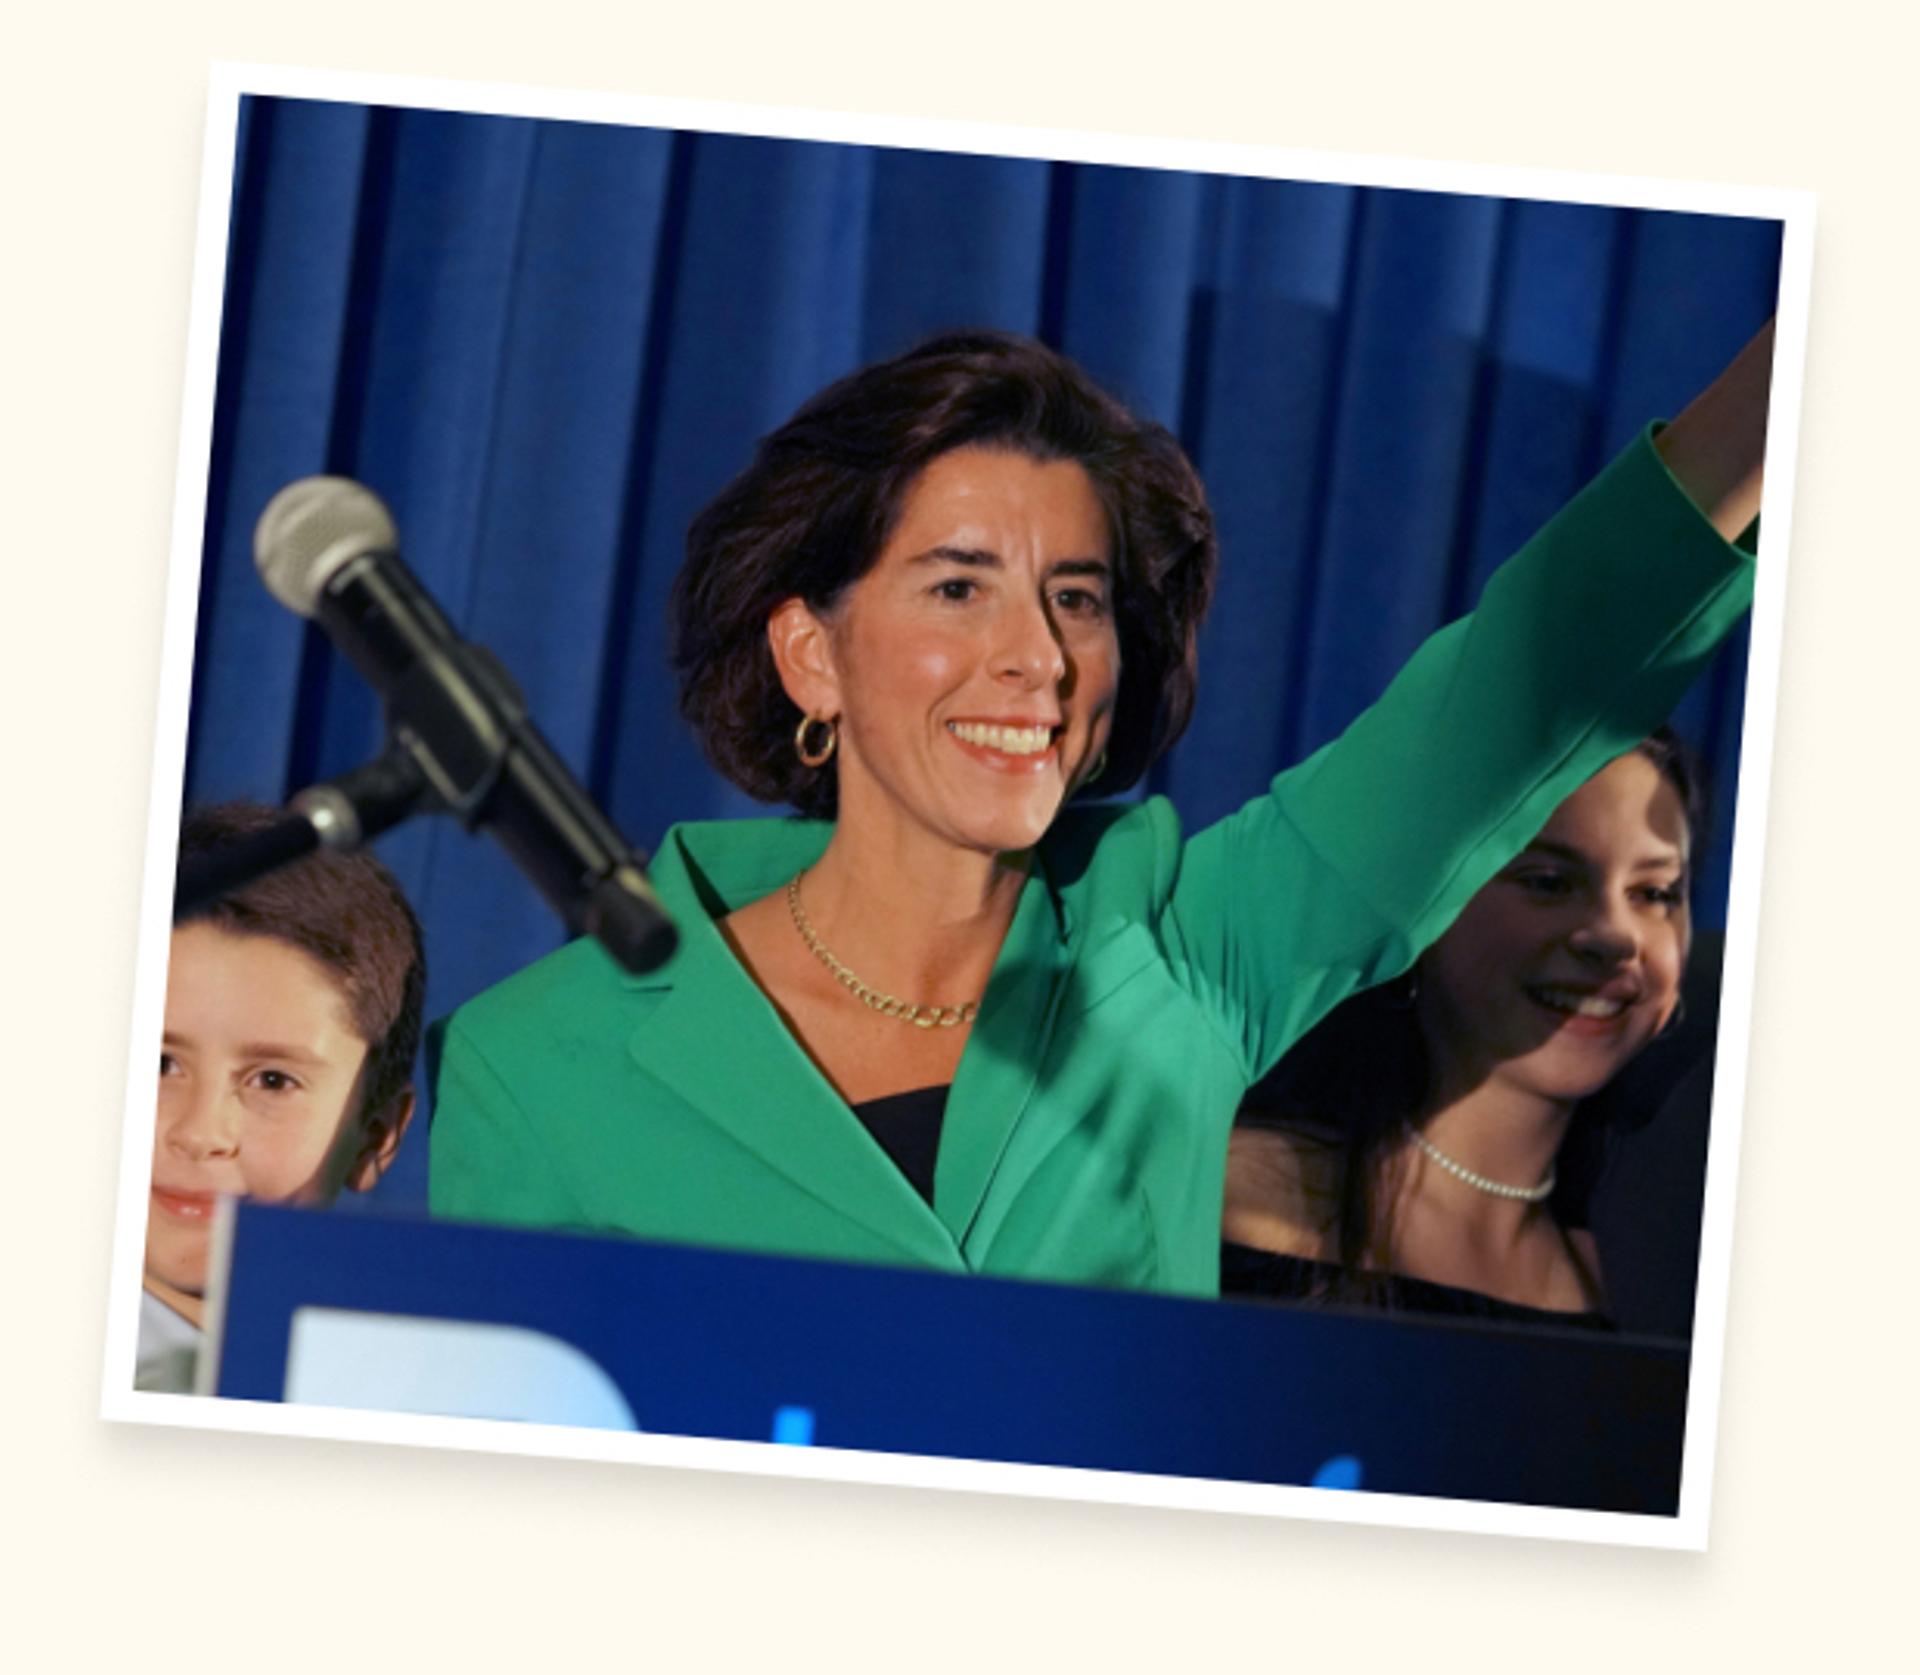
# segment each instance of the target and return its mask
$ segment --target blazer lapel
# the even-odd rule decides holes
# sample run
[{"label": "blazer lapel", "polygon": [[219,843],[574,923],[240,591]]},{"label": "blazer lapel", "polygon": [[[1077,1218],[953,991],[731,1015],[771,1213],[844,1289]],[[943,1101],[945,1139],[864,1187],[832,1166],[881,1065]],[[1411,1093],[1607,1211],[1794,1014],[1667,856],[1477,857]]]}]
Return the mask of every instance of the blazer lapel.
[{"label": "blazer lapel", "polygon": [[639,980],[634,987],[665,992],[629,1036],[629,1051],[640,1069],[800,1190],[899,1249],[903,1261],[951,1269],[964,1266],[956,1241],[800,1048],[763,992],[739,965],[707,911],[676,889],[671,900],[683,934],[680,949],[661,977]]},{"label": "blazer lapel", "polygon": [[1072,948],[1065,908],[1036,860],[1035,875],[1028,880],[983,1001],[949,1097],[936,1168],[935,1207],[940,1219],[963,1244],[980,1212],[1007,1145],[1033,1095],[1072,969]]}]

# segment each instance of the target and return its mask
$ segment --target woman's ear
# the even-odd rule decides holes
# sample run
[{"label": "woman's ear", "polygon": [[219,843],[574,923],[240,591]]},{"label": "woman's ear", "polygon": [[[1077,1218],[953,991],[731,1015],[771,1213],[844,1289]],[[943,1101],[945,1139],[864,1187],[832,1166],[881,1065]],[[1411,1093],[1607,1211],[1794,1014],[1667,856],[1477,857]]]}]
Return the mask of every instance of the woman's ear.
[{"label": "woman's ear", "polygon": [[804,715],[824,720],[837,719],[842,709],[830,627],[801,598],[791,597],[775,608],[768,619],[768,639],[775,665],[787,695]]},{"label": "woman's ear", "polygon": [[353,1191],[367,1191],[375,1185],[392,1162],[414,1112],[416,1103],[414,1089],[409,1085],[379,1112],[362,1118],[362,1142],[349,1169],[345,1184]]}]

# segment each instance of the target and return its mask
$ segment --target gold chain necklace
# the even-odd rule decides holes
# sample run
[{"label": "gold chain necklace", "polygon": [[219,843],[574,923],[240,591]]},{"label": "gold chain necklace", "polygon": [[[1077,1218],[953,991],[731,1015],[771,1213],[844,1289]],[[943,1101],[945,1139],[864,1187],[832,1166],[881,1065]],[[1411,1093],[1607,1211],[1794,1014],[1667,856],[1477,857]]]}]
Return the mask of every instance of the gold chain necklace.
[{"label": "gold chain necklace", "polygon": [[795,927],[805,944],[835,978],[866,1006],[884,1016],[909,1022],[921,1028],[948,1028],[972,1021],[977,1012],[977,1003],[969,1002],[956,1006],[924,1005],[908,1003],[874,989],[863,982],[827,949],[807,918],[800,900],[800,873],[796,875],[787,888],[788,902]]}]

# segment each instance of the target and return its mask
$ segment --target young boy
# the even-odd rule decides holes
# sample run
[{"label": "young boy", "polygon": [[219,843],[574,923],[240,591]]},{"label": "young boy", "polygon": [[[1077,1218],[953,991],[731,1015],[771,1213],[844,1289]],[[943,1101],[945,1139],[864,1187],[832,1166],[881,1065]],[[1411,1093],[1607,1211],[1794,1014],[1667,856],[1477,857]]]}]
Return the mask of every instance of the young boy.
[{"label": "young boy", "polygon": [[[136,1389],[190,1391],[201,1336],[212,1214],[220,1194],[323,1206],[345,1188],[367,1190],[392,1160],[414,1108],[412,1065],[420,1033],[426,971],[418,923],[389,871],[370,855],[322,852],[255,881],[174,926],[161,1050]],[[275,822],[277,810],[235,802],[190,811],[181,828],[181,860],[226,846]]]}]

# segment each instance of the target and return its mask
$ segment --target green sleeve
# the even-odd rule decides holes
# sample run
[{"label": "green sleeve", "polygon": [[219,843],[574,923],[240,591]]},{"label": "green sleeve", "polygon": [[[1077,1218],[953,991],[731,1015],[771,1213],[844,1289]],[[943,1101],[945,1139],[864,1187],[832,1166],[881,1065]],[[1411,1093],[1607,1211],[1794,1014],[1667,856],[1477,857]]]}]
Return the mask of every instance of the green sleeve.
[{"label": "green sleeve", "polygon": [[551,1227],[583,1224],[584,1217],[555,1170],[550,1148],[541,1146],[526,1113],[464,1030],[458,1014],[447,1023],[439,1063],[429,1143],[429,1208],[435,1217]]},{"label": "green sleeve", "polygon": [[1661,723],[1751,602],[1752,562],[1718,535],[1666,470],[1646,432],[1489,580],[1476,611],[1433,634],[1375,703],[1341,737],[1274,781],[1268,794],[1186,843],[1165,920],[1167,948],[1258,1076],[1345,994],[1396,975],[1445,930],[1473,893],[1532,838],[1567,794]]}]

